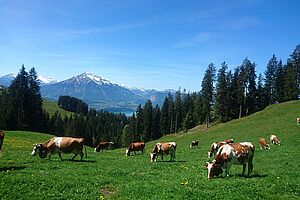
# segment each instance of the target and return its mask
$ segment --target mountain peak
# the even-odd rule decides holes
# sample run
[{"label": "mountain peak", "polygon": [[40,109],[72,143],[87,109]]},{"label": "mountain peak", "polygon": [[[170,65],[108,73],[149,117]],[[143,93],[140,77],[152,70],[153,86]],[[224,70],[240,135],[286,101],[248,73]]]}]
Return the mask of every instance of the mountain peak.
[{"label": "mountain peak", "polygon": [[113,84],[110,81],[99,76],[93,74],[89,72],[85,72],[81,74],[76,76],[75,78],[80,82],[81,82],[85,80],[86,81],[90,80],[94,82],[99,85],[106,84],[110,84],[108,85]]}]

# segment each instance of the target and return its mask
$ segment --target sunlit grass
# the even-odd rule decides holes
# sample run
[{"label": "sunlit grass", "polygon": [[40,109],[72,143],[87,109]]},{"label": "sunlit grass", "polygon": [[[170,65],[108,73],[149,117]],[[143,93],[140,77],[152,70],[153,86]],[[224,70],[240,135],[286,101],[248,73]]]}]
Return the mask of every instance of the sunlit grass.
[{"label": "sunlit grass", "polygon": [[[0,199],[144,199],[259,199],[300,199],[300,180],[298,146],[300,139],[300,127],[296,123],[295,119],[300,116],[300,100],[286,103],[272,106],[263,111],[242,119],[218,125],[206,131],[195,131],[184,134],[167,136],[158,141],[176,141],[178,145],[176,155],[177,162],[167,162],[169,156],[164,157],[166,161],[162,162],[159,157],[157,163],[150,163],[149,153],[157,141],[150,142],[146,144],[145,153],[127,157],[125,155],[125,149],[110,150],[94,154],[92,149],[87,146],[88,158],[84,158],[84,162],[70,161],[72,155],[62,155],[66,161],[61,162],[56,154],[49,160],[30,156],[34,143],[46,141],[51,135],[28,132],[14,131],[5,131],[6,135],[3,148],[3,153],[0,159]],[[237,141],[252,141],[256,146],[254,164],[253,177],[241,177],[242,166],[233,166],[230,171],[231,175],[229,178],[221,177],[210,180],[207,179],[207,171],[203,165],[207,160],[207,153],[211,142],[233,137]],[[258,140],[263,136],[268,140],[270,132],[275,133],[282,142],[281,146],[271,145],[271,150],[259,150]],[[192,140],[199,140],[199,148],[189,149],[189,145]]]}]

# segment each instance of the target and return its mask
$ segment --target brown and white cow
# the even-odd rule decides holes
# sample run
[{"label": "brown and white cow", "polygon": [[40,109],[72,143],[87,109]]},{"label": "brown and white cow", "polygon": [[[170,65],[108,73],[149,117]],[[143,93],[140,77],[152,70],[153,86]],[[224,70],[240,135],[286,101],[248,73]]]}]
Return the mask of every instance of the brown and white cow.
[{"label": "brown and white cow", "polygon": [[104,141],[100,142],[94,150],[94,152],[100,152],[101,149],[102,153],[105,148],[107,150],[110,144],[113,145],[114,145],[114,142],[113,142]]},{"label": "brown and white cow", "polygon": [[136,151],[141,151],[142,153],[143,154],[145,146],[145,143],[143,142],[135,142],[131,143],[128,147],[128,149],[126,151],[126,155],[129,156],[130,156],[131,152],[135,152],[133,153],[136,154]]},{"label": "brown and white cow", "polygon": [[300,125],[300,118],[297,118],[296,120],[298,125]]},{"label": "brown and white cow", "polygon": [[198,148],[199,141],[197,139],[196,141],[192,141],[191,145],[190,143],[190,148],[196,147],[197,146]]},{"label": "brown and white cow", "polygon": [[215,155],[219,148],[225,144],[230,144],[234,142],[234,140],[232,139],[225,139],[227,140],[212,143],[209,151],[208,152],[208,158],[210,158],[214,155]]},{"label": "brown and white cow", "polygon": [[275,145],[280,145],[280,142],[277,136],[273,134],[271,134],[270,137],[270,143],[274,144]]},{"label": "brown and white cow", "polygon": [[0,157],[1,155],[1,151],[4,139],[5,134],[4,133],[1,129],[0,131]]},{"label": "brown and white cow", "polygon": [[260,146],[260,149],[270,149],[269,143],[268,145],[265,138],[261,138],[259,142]]},{"label": "brown and white cow", "polygon": [[244,177],[245,169],[248,162],[248,176],[252,176],[251,175],[253,168],[252,160],[253,160],[255,148],[253,144],[249,142],[241,142],[243,143],[238,143],[226,144],[220,147],[216,154],[215,159],[211,162],[213,163],[206,162],[206,166],[208,170],[208,177],[209,179],[219,175],[222,174],[224,168],[227,176],[229,176],[229,172],[231,165],[235,164],[238,165],[243,165],[242,177],[243,175]]},{"label": "brown and white cow", "polygon": [[31,154],[33,156],[37,155],[38,154],[42,159],[46,157],[48,155],[50,160],[51,155],[57,153],[61,161],[62,161],[61,153],[66,153],[64,154],[73,153],[75,154],[72,159],[73,160],[79,154],[81,157],[81,161],[84,155],[82,151],[84,143],[84,138],[61,137],[54,137],[43,143],[37,144],[35,145]]},{"label": "brown and white cow", "polygon": [[152,162],[156,162],[158,156],[160,155],[162,160],[163,160],[163,155],[170,155],[170,161],[175,161],[175,157],[176,149],[177,144],[174,142],[169,142],[165,143],[157,143],[154,148],[152,152],[150,154],[150,161]]}]

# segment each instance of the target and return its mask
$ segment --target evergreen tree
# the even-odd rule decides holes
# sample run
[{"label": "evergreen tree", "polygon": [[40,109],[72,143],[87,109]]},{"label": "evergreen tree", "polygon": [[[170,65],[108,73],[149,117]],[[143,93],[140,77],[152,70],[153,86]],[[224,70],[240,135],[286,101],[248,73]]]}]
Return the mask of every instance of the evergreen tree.
[{"label": "evergreen tree", "polygon": [[28,107],[29,107],[30,102],[29,101],[28,94],[30,93],[29,88],[28,78],[28,74],[25,70],[25,68],[23,64],[17,76],[12,82],[8,89],[11,97],[12,105],[12,123],[13,121],[11,129],[28,130],[29,125],[26,116],[28,113],[26,112]]},{"label": "evergreen tree", "polygon": [[272,58],[269,61],[267,65],[267,67],[265,73],[265,93],[268,104],[269,105],[276,101],[275,90],[276,79],[275,74],[277,70],[278,66],[278,62],[276,56],[273,54]]},{"label": "evergreen tree", "polygon": [[29,104],[27,108],[28,116],[27,114],[28,119],[28,123],[31,130],[36,131],[41,131],[45,125],[45,121],[43,112],[44,112],[42,103],[43,103],[42,97],[41,96],[40,89],[37,72],[36,73],[35,68],[31,68],[29,72],[28,80],[29,84],[29,91],[28,96],[30,104]]},{"label": "evergreen tree", "polygon": [[289,59],[288,61],[284,68],[285,79],[284,84],[284,91],[285,95],[284,100],[287,101],[294,100],[298,99],[299,91],[298,93],[299,88],[298,90],[297,70],[293,64]]},{"label": "evergreen tree", "polygon": [[244,85],[245,83],[245,97],[246,103],[245,101],[246,111],[246,115],[249,115],[255,112],[256,110],[255,111],[256,105],[255,107],[256,101],[255,103],[256,95],[256,80],[255,67],[255,63],[251,63],[251,61],[246,58],[242,64],[245,70]]},{"label": "evergreen tree", "polygon": [[160,118],[161,114],[159,105],[155,105],[157,106],[153,109],[153,128],[152,133],[151,140],[155,140],[163,136],[160,129]]},{"label": "evergreen tree", "polygon": [[263,84],[263,77],[261,73],[260,73],[258,77],[257,89],[256,106],[257,106],[256,110],[262,110],[267,106],[269,102],[269,98],[266,94],[266,92],[265,88]]},{"label": "evergreen tree", "polygon": [[205,73],[202,83],[202,89],[201,91],[203,99],[203,109],[205,117],[206,124],[206,128],[208,128],[210,121],[211,114],[212,108],[214,91],[214,87],[215,71],[216,71],[215,67],[213,63],[210,63]]},{"label": "evergreen tree", "polygon": [[169,110],[169,100],[167,96],[166,96],[161,110],[160,125],[162,135],[166,135],[169,134],[170,129],[170,125]]},{"label": "evergreen tree", "polygon": [[174,115],[175,120],[174,125],[175,123],[175,127],[174,128],[176,133],[181,130],[182,126],[183,118],[182,114],[183,112],[182,104],[181,93],[180,88],[176,93],[175,97],[174,106],[174,111],[175,117]]},{"label": "evergreen tree", "polygon": [[284,68],[282,64],[282,63],[281,59],[278,63],[278,66],[275,72],[275,96],[274,94],[276,101],[281,102],[283,102],[285,98],[285,90],[284,92],[285,79]]},{"label": "evergreen tree", "polygon": [[144,124],[143,137],[143,141],[148,141],[150,140],[152,135],[153,135],[153,108],[151,100],[148,99],[146,103],[145,104],[143,111],[143,120]]},{"label": "evergreen tree", "polygon": [[195,100],[194,101],[194,107],[195,107],[193,115],[195,119],[195,123],[197,124],[201,124],[205,121],[205,117],[203,109],[203,101],[201,93],[198,93]]},{"label": "evergreen tree", "polygon": [[228,106],[229,102],[227,98],[228,90],[229,85],[227,81],[226,70],[227,70],[227,66],[225,62],[224,61],[221,65],[221,67],[218,72],[217,78],[216,91],[216,114],[218,118],[219,118],[221,122],[225,122],[228,121],[229,117],[229,110]]},{"label": "evergreen tree", "polygon": [[188,111],[188,112],[185,117],[183,124],[183,128],[185,132],[189,131],[187,130],[193,128],[196,124],[193,116],[191,112],[192,111]]},{"label": "evergreen tree", "polygon": [[135,131],[138,136],[139,134],[139,140],[142,140],[142,136],[144,129],[144,117],[143,110],[141,105],[140,103],[136,111],[136,131]]}]

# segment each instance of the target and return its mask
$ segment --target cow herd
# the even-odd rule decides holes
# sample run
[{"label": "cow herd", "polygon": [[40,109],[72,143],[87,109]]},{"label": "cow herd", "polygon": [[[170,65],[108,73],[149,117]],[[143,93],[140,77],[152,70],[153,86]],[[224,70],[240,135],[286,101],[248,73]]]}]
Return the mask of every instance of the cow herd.
[{"label": "cow herd", "polygon": [[[242,165],[243,167],[242,176],[244,176],[247,164],[248,166],[248,176],[251,176],[253,168],[253,159],[255,150],[255,146],[250,142],[236,142],[232,139],[225,139],[227,140],[212,143],[208,152],[208,158],[214,157],[213,162],[208,162],[204,165],[208,169],[208,174],[207,178],[211,179],[222,174],[224,169],[227,177],[228,176],[231,165]],[[54,137],[43,143],[35,144],[31,154],[32,156],[39,155],[40,158],[50,157],[54,154],[57,154],[62,161],[61,153],[73,153],[72,161],[78,155],[80,155],[80,159],[83,160],[83,154],[84,138],[60,137]],[[166,142],[164,143],[160,142],[155,144],[153,149],[150,153],[150,162],[156,162],[159,155],[164,162],[163,155],[170,155],[170,161],[175,161],[175,155],[177,146],[176,142]],[[135,155],[137,151],[141,151],[142,155],[144,153],[145,143],[143,142],[132,142],[126,150],[126,156],[132,155],[132,151]],[[97,152],[102,151],[115,143],[111,142],[100,142],[93,151]],[[260,149],[270,149],[270,145],[268,145],[265,138],[261,138],[259,141]],[[272,134],[270,136],[270,143],[274,145],[280,145],[280,141],[276,135]],[[4,138],[4,132],[0,130],[0,154]],[[191,141],[190,148],[198,147],[199,141]]]}]

